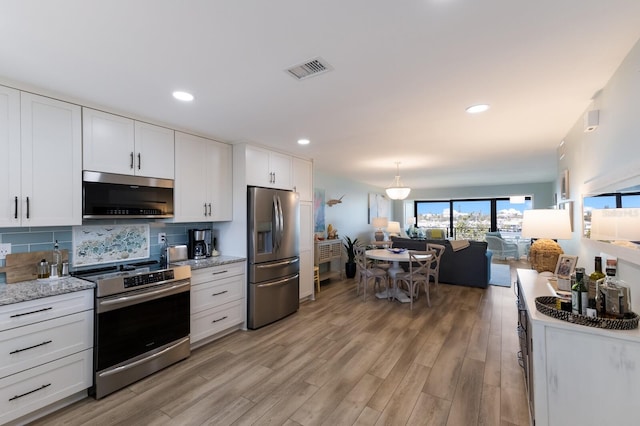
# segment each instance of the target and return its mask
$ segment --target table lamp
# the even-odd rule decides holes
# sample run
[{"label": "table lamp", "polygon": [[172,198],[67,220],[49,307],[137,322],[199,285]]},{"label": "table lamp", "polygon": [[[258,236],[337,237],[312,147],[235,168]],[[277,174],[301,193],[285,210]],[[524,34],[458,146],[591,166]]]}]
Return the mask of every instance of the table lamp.
[{"label": "table lamp", "polygon": [[640,208],[617,208],[613,209],[594,209],[591,213],[591,218],[590,239],[609,241],[614,244],[634,248],[638,248],[637,244],[629,243],[629,241],[640,242]]},{"label": "table lamp", "polygon": [[384,239],[384,234],[382,230],[382,229],[387,227],[388,225],[388,218],[384,217],[376,217],[372,219],[372,224],[374,228],[376,228],[375,234],[374,235],[375,241],[383,241]]},{"label": "table lamp", "polygon": [[389,237],[394,236],[400,236],[401,232],[400,223],[397,221],[389,221],[388,223],[387,230]]},{"label": "table lamp", "polygon": [[546,275],[553,275],[559,255],[564,253],[562,249],[554,239],[570,239],[572,235],[569,214],[569,210],[549,209],[537,209],[533,210],[525,210],[523,214],[522,229],[522,237],[536,239],[530,247],[529,256],[529,260],[533,269]]}]

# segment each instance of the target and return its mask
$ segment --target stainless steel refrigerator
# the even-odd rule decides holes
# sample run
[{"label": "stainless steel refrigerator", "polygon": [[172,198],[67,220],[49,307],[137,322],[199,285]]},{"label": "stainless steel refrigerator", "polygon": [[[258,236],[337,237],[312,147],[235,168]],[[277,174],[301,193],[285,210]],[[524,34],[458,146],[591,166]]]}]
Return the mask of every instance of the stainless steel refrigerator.
[{"label": "stainless steel refrigerator", "polygon": [[248,258],[249,264],[247,325],[249,329],[256,329],[285,317],[297,311],[299,306],[299,196],[296,192],[256,187],[248,187]]}]

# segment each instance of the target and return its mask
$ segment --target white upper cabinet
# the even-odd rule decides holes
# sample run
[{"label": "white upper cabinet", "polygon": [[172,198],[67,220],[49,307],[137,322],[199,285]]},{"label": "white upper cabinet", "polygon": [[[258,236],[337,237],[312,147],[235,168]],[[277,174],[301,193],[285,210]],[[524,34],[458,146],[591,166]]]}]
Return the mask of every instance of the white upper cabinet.
[{"label": "white upper cabinet", "polygon": [[135,174],[141,176],[174,179],[174,130],[141,122],[135,121],[135,147],[136,151],[135,166]]},{"label": "white upper cabinet", "polygon": [[227,221],[232,220],[232,149],[230,145],[192,135],[176,132],[175,181],[175,213],[174,222],[213,221]]},{"label": "white upper cabinet", "polygon": [[174,130],[136,121],[132,119],[83,107],[83,169],[88,170],[121,174],[174,179]]},{"label": "white upper cabinet", "polygon": [[20,159],[20,91],[0,85],[0,151],[3,155],[0,155],[0,226],[10,227],[20,224],[21,219],[18,215],[19,205],[21,198],[20,176],[21,172]]},{"label": "white upper cabinet", "polygon": [[292,173],[292,157],[287,155],[252,146],[246,146],[246,165],[247,175],[246,177],[247,185],[251,185],[282,189],[292,189],[291,175]]},{"label": "white upper cabinet", "polygon": [[312,182],[313,178],[313,162],[294,157],[292,160],[292,179],[293,189],[300,194],[300,201],[313,201],[313,186]]},{"label": "white upper cabinet", "polygon": [[[24,92],[20,93],[19,100],[16,100],[16,91],[0,87],[0,121],[2,121],[0,143],[7,154],[7,160],[3,160],[2,177],[2,193],[0,226],[56,226],[81,224],[82,216],[81,158],[82,154],[81,129],[81,111],[79,106]],[[19,105],[19,117],[17,118],[16,105]],[[14,130],[19,126],[18,137]],[[10,164],[3,164],[8,160]]]}]

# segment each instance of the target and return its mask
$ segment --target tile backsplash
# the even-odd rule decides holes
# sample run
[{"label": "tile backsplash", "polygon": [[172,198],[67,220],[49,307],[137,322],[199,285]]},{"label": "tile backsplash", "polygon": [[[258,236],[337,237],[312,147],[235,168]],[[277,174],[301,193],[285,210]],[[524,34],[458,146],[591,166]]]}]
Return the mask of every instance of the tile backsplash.
[{"label": "tile backsplash", "polygon": [[[71,226],[63,226],[59,227],[42,227],[0,228],[0,243],[11,243],[11,253],[23,253],[27,252],[52,250],[56,239],[59,244],[59,248],[69,250],[70,264],[73,260],[73,234]],[[178,224],[158,222],[149,222],[150,232],[149,259],[158,260],[160,256],[161,245],[157,244],[159,232],[166,233],[168,245],[187,244],[187,230],[192,228],[205,229],[215,229],[212,223],[184,223]],[[88,226],[99,224],[113,224],[114,221],[93,221],[84,225]],[[0,283],[5,283],[5,274],[0,272]],[[0,266],[5,266],[5,260],[0,260]],[[118,224],[124,224],[124,221],[115,221]]]}]

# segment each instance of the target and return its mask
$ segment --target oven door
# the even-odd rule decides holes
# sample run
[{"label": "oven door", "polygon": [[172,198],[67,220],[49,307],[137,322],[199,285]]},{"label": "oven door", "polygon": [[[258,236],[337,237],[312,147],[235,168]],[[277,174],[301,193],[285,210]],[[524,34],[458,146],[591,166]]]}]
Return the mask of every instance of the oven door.
[{"label": "oven door", "polygon": [[99,398],[114,390],[115,383],[126,385],[156,371],[189,355],[190,313],[190,280],[184,280],[118,295],[97,299],[95,329],[96,335],[94,369],[96,373],[96,397]]}]

